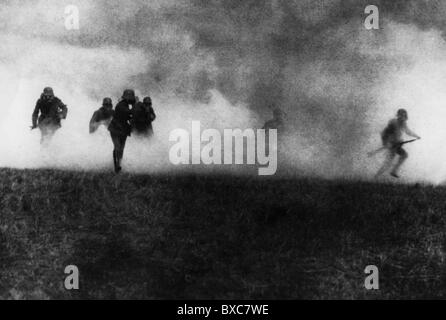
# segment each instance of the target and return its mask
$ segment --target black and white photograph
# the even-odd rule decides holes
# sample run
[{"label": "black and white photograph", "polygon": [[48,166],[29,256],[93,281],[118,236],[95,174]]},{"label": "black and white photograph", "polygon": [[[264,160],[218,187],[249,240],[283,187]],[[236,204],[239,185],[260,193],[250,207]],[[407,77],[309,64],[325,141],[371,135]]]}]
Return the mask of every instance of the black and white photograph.
[{"label": "black and white photograph", "polygon": [[[446,293],[446,0],[0,0],[0,257],[0,300],[109,300],[178,301],[169,312],[185,320],[231,316],[269,318],[273,315],[271,301],[322,300],[443,300]],[[224,301],[215,308],[198,301]]]}]

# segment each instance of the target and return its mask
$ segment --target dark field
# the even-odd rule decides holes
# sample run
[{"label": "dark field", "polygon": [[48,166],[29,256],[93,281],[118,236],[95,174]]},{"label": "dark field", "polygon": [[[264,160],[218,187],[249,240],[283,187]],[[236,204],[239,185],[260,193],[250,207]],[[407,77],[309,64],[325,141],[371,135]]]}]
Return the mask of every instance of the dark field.
[{"label": "dark field", "polygon": [[[125,174],[119,177],[106,173],[89,174],[46,170],[15,170],[1,169],[0,175],[0,299],[128,299],[307,299],[446,298],[445,232],[446,188],[425,186],[399,186],[358,182],[334,182],[307,179],[295,180],[254,179],[234,177],[175,176],[135,176]],[[364,268],[371,264],[378,265],[380,272],[380,291],[367,291],[364,287]],[[80,273],[80,291],[64,290],[64,267],[71,264],[78,266]]]}]

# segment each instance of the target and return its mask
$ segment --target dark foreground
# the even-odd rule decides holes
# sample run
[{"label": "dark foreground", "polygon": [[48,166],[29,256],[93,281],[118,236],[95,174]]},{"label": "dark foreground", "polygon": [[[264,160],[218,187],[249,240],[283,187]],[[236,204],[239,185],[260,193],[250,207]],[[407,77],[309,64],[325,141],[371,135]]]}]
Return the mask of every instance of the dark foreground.
[{"label": "dark foreground", "polygon": [[[90,174],[55,171],[25,171],[0,169],[0,299],[128,299],[232,299],[423,298],[446,298],[445,228],[446,188],[383,185],[360,182],[331,182],[316,180],[259,180],[231,177],[156,177],[123,175],[119,178],[107,173]],[[80,269],[80,290],[76,292],[64,290],[64,267],[73,264]],[[364,268],[371,264],[378,265],[380,272],[380,291],[367,291],[364,287]]]}]

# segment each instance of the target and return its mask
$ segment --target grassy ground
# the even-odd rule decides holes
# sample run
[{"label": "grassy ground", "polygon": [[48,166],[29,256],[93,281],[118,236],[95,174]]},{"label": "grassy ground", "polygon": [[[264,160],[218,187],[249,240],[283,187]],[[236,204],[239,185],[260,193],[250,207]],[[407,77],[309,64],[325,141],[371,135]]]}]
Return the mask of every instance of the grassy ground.
[{"label": "grassy ground", "polygon": [[[445,231],[446,189],[441,187],[397,186],[359,182],[333,182],[318,180],[263,180],[233,177],[169,176],[134,176],[125,174],[117,178],[109,173],[90,174],[47,170],[31,171],[0,169],[0,299],[88,299],[119,298],[155,299],[174,298],[238,299],[355,298],[446,298]],[[80,290],[76,292],[63,289],[65,265],[77,265],[80,271]],[[364,290],[364,268],[371,264],[378,265],[380,272],[380,291]]]}]

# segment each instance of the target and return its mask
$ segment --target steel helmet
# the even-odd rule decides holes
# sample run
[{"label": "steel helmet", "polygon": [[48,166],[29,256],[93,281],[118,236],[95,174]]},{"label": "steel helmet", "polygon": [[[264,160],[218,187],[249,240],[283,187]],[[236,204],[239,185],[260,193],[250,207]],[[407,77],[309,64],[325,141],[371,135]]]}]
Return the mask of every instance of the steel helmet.
[{"label": "steel helmet", "polygon": [[103,101],[102,105],[104,106],[108,106],[112,105],[112,99],[108,97],[107,97],[103,99]]},{"label": "steel helmet", "polygon": [[54,97],[54,92],[52,88],[50,87],[45,87],[43,91],[43,95],[45,96]]},{"label": "steel helmet", "polygon": [[123,94],[122,98],[126,100],[131,100],[135,101],[136,99],[134,90],[130,89],[126,89]]},{"label": "steel helmet", "polygon": [[407,110],[406,110],[402,108],[398,110],[397,113],[397,117],[399,118],[403,118],[407,119],[408,118],[408,114]]},{"label": "steel helmet", "polygon": [[143,100],[143,103],[148,105],[152,105],[152,100],[151,98],[147,96],[147,98],[146,96]]}]

